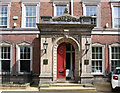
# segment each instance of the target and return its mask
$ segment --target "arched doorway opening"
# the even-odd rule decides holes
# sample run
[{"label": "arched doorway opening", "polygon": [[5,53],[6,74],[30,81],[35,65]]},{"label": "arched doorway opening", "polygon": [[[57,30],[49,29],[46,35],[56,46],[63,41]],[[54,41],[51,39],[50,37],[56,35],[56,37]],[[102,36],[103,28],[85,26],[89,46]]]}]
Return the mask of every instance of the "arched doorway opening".
[{"label": "arched doorway opening", "polygon": [[75,76],[75,72],[74,74],[75,70],[75,50],[72,44],[63,42],[64,43],[62,43],[58,46],[57,53],[57,79],[73,80],[76,78],[74,78]]}]

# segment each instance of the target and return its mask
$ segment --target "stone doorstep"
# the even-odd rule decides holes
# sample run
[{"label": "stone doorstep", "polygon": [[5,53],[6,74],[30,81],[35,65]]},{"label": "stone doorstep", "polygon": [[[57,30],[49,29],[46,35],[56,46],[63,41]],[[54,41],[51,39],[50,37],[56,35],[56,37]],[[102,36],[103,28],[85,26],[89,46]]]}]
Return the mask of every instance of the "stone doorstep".
[{"label": "stone doorstep", "polygon": [[91,84],[83,84],[71,83],[56,83],[52,84],[41,84],[40,87],[78,87],[76,86],[82,87],[80,86],[87,87],[95,87]]},{"label": "stone doorstep", "polygon": [[39,92],[40,91],[96,91],[96,88],[91,87],[93,88],[90,87],[88,88],[80,87],[71,87],[73,88],[69,87],[50,87],[48,88],[40,88]]},{"label": "stone doorstep", "polygon": [[75,87],[79,86],[80,87],[84,85],[84,84],[71,83],[56,83],[54,84],[50,84],[50,88],[51,86],[56,87]]},{"label": "stone doorstep", "polygon": [[39,91],[96,91],[96,88],[91,84],[84,84],[70,83],[56,83],[52,84],[41,84]]}]

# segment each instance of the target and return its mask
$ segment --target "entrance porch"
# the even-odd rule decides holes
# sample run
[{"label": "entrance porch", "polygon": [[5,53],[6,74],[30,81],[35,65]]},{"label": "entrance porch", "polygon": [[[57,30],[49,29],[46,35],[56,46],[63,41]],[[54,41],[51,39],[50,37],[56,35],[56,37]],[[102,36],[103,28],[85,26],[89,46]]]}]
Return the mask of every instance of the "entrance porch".
[{"label": "entrance porch", "polygon": [[[86,49],[86,42],[91,42],[91,30],[93,29],[94,25],[90,24],[85,24],[80,22],[80,18],[72,16],[68,15],[70,14],[66,14],[59,17],[60,20],[57,19],[59,18],[49,17],[42,17],[42,23],[38,24],[37,25],[40,31],[41,45],[41,54],[40,61],[41,59],[40,70],[40,84],[50,82],[48,83],[57,82],[65,82],[71,80],[75,82],[85,83],[86,82],[93,82],[91,81],[93,77],[91,74],[91,43],[89,49]],[[67,21],[69,18],[73,18],[74,19],[74,23],[71,19],[71,21]],[[47,47],[42,46],[47,42]],[[62,19],[66,18],[66,22],[65,20]],[[46,20],[47,18],[47,22]]]}]

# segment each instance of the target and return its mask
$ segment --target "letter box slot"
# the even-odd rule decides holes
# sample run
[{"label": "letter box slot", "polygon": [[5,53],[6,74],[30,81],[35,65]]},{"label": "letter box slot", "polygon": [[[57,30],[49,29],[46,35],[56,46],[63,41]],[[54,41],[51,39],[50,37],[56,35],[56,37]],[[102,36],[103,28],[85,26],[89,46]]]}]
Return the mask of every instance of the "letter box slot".
[{"label": "letter box slot", "polygon": [[59,73],[64,73],[64,71],[59,71]]}]

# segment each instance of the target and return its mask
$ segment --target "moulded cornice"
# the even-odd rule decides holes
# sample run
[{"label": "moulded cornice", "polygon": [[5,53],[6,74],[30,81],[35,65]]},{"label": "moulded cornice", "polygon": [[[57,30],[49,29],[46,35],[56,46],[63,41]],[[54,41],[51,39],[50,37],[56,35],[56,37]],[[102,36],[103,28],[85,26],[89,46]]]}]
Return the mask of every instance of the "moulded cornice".
[{"label": "moulded cornice", "polygon": [[117,46],[118,47],[119,46],[120,48],[120,42],[112,42],[114,43],[110,43],[109,46]]},{"label": "moulded cornice", "polygon": [[32,43],[28,41],[23,41],[19,43],[16,44],[19,46],[30,46]]},{"label": "moulded cornice", "polygon": [[10,46],[12,44],[10,42],[6,41],[0,41],[0,46]]},{"label": "moulded cornice", "polygon": [[106,45],[99,42],[95,42],[91,44],[93,45],[91,46],[104,46]]},{"label": "moulded cornice", "polygon": [[86,3],[92,4],[96,3],[100,3],[102,1],[100,0],[81,0],[81,2]]}]

